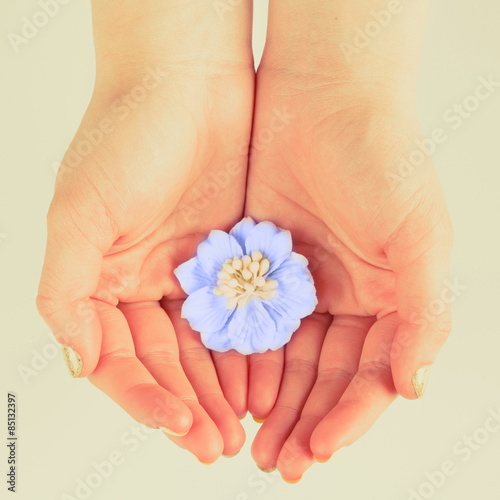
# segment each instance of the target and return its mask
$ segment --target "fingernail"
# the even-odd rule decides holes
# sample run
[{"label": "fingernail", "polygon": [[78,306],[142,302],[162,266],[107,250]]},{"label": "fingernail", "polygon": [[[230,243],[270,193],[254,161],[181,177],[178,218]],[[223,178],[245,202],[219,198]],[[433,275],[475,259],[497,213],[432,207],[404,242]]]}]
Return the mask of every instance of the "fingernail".
[{"label": "fingernail", "polygon": [[198,461],[200,463],[204,465],[210,465],[215,462],[213,462],[209,463],[211,462],[204,462],[199,459],[196,455],[194,455],[195,457]]},{"label": "fingernail", "polygon": [[264,468],[257,464],[257,467],[262,471],[266,473],[270,473],[276,470],[276,466],[275,466],[271,468]]},{"label": "fingernail", "polygon": [[244,419],[246,417],[247,413],[246,413],[242,416],[237,418],[240,420],[240,421]]},{"label": "fingernail", "polygon": [[223,454],[221,455],[227,458],[231,458],[237,455],[238,455],[238,454],[240,450],[239,449],[236,453],[232,454]]},{"label": "fingernail", "polygon": [[297,479],[295,480],[290,480],[283,477],[282,479],[286,482],[290,484],[295,484],[299,482],[302,478],[302,476]]},{"label": "fingernail", "polygon": [[315,461],[319,463],[324,463],[328,462],[331,458],[332,454],[331,456],[325,459],[320,459],[316,457],[314,457]]},{"label": "fingernail", "polygon": [[260,419],[253,416],[254,417],[252,417],[255,422],[259,423],[263,423],[265,421],[265,417],[264,419]]},{"label": "fingernail", "polygon": [[417,370],[414,375],[412,381],[415,392],[418,398],[421,398],[424,394],[426,390],[428,383],[430,367],[426,366],[428,367],[423,367]]},{"label": "fingernail", "polygon": [[182,437],[186,435],[190,431],[186,431],[185,433],[180,434],[173,431],[172,430],[165,427],[159,427],[159,429],[165,433],[173,436]]},{"label": "fingernail", "polygon": [[71,347],[66,345],[61,345],[63,356],[69,371],[72,377],[74,378],[78,377],[82,370],[83,365],[82,360],[79,354]]}]

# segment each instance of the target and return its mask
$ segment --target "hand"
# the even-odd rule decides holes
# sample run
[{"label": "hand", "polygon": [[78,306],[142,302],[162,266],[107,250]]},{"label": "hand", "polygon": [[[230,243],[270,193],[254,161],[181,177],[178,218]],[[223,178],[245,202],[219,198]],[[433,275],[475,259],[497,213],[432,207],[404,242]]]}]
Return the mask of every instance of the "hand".
[{"label": "hand", "polygon": [[[302,324],[282,353],[265,353],[250,361],[249,412],[265,420],[252,445],[252,456],[264,471],[277,467],[284,478],[296,482],[315,460],[326,461],[338,448],[351,444],[367,431],[398,394],[413,400],[423,390],[425,369],[433,363],[451,328],[450,304],[440,298],[446,285],[452,238],[452,230],[441,188],[430,159],[424,154],[422,164],[402,175],[399,161],[418,149],[414,141],[422,139],[409,91],[401,74],[382,67],[334,65],[327,56],[314,58],[297,54],[297,39],[283,45],[272,36],[258,72],[253,144],[259,144],[259,132],[268,126],[274,108],[286,110],[290,124],[251,152],[246,213],[260,220],[270,220],[291,230],[296,251],[307,256],[315,280],[319,302],[315,313]],[[258,398],[265,384],[267,394],[278,394],[276,401]],[[281,8],[290,16],[297,16],[297,12],[275,2],[274,10]],[[270,31],[276,21],[271,6]],[[401,80],[389,78],[383,74],[401,76]]]},{"label": "hand", "polygon": [[[183,12],[187,17],[174,18],[169,0],[151,14],[144,13],[134,1],[127,6],[115,7],[96,4],[95,34],[97,57],[97,80],[92,100],[58,173],[54,197],[48,215],[48,236],[46,256],[37,299],[38,309],[60,342],[78,354],[73,366],[76,376],[86,377],[127,411],[133,418],[154,428],[163,427],[172,441],[194,453],[203,462],[212,462],[221,454],[237,453],[246,437],[237,417],[246,413],[246,359],[235,354],[216,358],[221,381],[231,404],[223,397],[212,358],[199,339],[180,319],[180,306],[184,296],[172,271],[191,256],[200,240],[214,227],[228,229],[242,217],[247,161],[245,151],[250,136],[254,73],[252,57],[243,33],[249,34],[246,9],[241,8],[241,17],[217,26],[216,35],[208,28],[218,20],[211,8],[201,22],[202,11]],[[161,20],[166,38],[157,41],[142,35]],[[187,42],[175,36],[190,32],[189,48],[179,49]],[[234,44],[221,50],[220,37],[228,37]],[[190,15],[197,27],[186,26]],[[108,38],[110,24],[113,28],[114,37]]]}]

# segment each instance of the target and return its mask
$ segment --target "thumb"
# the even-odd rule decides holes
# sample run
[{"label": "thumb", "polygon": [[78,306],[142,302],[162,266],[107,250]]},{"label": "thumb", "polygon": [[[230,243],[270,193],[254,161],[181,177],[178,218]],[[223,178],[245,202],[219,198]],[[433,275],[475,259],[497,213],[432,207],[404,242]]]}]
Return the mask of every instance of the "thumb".
[{"label": "thumb", "polygon": [[450,294],[449,265],[453,236],[448,214],[445,208],[443,215],[424,217],[408,218],[387,249],[387,257],[396,277],[396,295],[399,323],[391,349],[391,366],[395,388],[404,398],[413,399],[423,396],[428,382],[429,370],[451,330],[451,304],[454,297]]},{"label": "thumb", "polygon": [[112,225],[97,193],[86,192],[81,184],[77,189],[67,190],[60,195],[57,188],[47,216],[47,241],[46,252],[37,299],[37,308],[62,347],[64,358],[73,377],[87,377],[95,368],[99,359],[101,344],[101,327],[95,305],[91,297],[97,288],[104,254],[111,246],[114,239]]}]

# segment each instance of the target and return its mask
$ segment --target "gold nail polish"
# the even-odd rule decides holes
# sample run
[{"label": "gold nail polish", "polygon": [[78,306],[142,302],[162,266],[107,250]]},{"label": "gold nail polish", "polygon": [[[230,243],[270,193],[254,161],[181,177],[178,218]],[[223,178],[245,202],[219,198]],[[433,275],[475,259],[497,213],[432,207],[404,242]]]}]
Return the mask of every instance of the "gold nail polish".
[{"label": "gold nail polish", "polygon": [[223,454],[221,455],[227,458],[231,458],[237,455],[238,455],[240,450],[239,451],[233,454]]},{"label": "gold nail polish", "polygon": [[165,427],[159,427],[159,429],[165,433],[173,436],[182,437],[186,435],[189,431],[185,433],[181,434],[175,432]]},{"label": "gold nail polish", "polygon": [[79,354],[71,347],[66,345],[62,345],[62,350],[63,356],[69,371],[72,377],[74,378],[78,377],[82,370],[83,365],[82,360]]},{"label": "gold nail polish", "polygon": [[326,459],[320,459],[316,457],[314,457],[315,461],[319,463],[324,463],[328,462],[331,458],[331,456]]},{"label": "gold nail polish", "polygon": [[421,398],[424,394],[428,384],[429,375],[430,367],[422,367],[416,371],[413,377],[412,381],[415,392],[418,398]]},{"label": "gold nail polish", "polygon": [[262,471],[266,473],[270,473],[276,470],[276,466],[275,466],[271,468],[264,468],[257,464],[257,467]]},{"label": "gold nail polish", "polygon": [[299,482],[302,478],[302,476],[297,479],[295,480],[290,480],[283,477],[282,479],[286,482],[290,484],[295,484]]},{"label": "gold nail polish", "polygon": [[260,419],[253,416],[254,417],[252,417],[255,422],[259,423],[263,423],[265,421],[265,417],[264,419]]}]

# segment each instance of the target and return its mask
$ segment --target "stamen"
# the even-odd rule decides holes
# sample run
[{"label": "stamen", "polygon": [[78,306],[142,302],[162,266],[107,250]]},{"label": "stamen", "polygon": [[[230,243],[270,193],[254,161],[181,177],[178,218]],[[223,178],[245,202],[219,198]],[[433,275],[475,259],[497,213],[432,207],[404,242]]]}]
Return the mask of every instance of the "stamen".
[{"label": "stamen", "polygon": [[229,263],[225,263],[224,265],[223,263],[223,270],[230,274],[234,274],[235,270]]},{"label": "stamen", "polygon": [[238,305],[239,297],[232,297],[228,299],[227,304],[227,308],[229,309],[233,309]]},{"label": "stamen", "polygon": [[269,260],[265,259],[263,259],[260,263],[259,275],[262,276],[268,272],[270,267],[270,263]]},{"label": "stamen", "polygon": [[227,306],[230,310],[236,307],[243,307],[254,297],[264,300],[271,299],[277,295],[276,289],[278,286],[278,280],[266,280],[266,275],[270,268],[270,263],[268,259],[264,257],[260,251],[254,250],[250,255],[246,255],[240,258],[229,259],[223,264],[222,268],[217,274],[217,285],[213,290],[214,294],[218,296],[223,296],[227,298]]},{"label": "stamen", "polygon": [[220,271],[217,273],[217,277],[221,280],[227,280],[231,279],[229,274],[225,271]]},{"label": "stamen", "polygon": [[277,288],[278,284],[278,281],[276,280],[269,280],[265,282],[264,287],[267,289],[273,289]]},{"label": "stamen", "polygon": [[255,282],[256,286],[261,287],[265,285],[266,281],[264,277],[257,277],[255,280]]},{"label": "stamen", "polygon": [[256,276],[258,274],[259,268],[259,262],[253,261],[249,266],[250,271]]},{"label": "stamen", "polygon": [[252,251],[251,256],[252,261],[254,261],[259,262],[262,258],[263,256],[261,252],[257,250],[253,250],[255,251]]},{"label": "stamen", "polygon": [[248,281],[249,280],[252,278],[252,273],[247,269],[243,269],[242,274],[243,278]]},{"label": "stamen", "polygon": [[229,297],[233,297],[237,295],[238,292],[235,289],[223,284],[224,285],[222,285],[218,287],[222,294]]},{"label": "stamen", "polygon": [[235,288],[239,285],[239,283],[237,279],[233,278],[227,282],[227,286],[234,289]]}]

